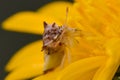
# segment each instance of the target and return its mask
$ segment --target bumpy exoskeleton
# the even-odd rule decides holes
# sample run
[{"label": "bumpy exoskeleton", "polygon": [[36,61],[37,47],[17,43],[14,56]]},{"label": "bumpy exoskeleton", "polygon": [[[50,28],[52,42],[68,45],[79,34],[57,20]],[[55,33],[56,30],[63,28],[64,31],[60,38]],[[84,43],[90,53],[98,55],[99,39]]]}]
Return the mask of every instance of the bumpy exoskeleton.
[{"label": "bumpy exoskeleton", "polygon": [[75,37],[78,37],[80,32],[79,30],[72,28],[71,28],[64,26],[58,26],[58,25],[54,23],[52,24],[47,24],[45,21],[44,23],[44,27],[43,42],[43,46],[42,51],[44,51],[45,58],[44,56],[45,63],[44,66],[44,71],[45,73],[55,68],[60,65],[63,61],[63,58],[66,52],[66,48],[72,46],[76,40]]}]

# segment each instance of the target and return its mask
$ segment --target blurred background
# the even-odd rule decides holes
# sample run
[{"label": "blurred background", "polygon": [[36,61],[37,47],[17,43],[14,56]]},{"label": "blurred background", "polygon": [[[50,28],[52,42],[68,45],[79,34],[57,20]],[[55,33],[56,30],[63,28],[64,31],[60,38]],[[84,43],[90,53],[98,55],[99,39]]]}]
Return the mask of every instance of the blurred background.
[{"label": "blurred background", "polygon": [[[17,12],[24,11],[35,11],[39,8],[45,4],[50,3],[48,2],[56,1],[54,0],[0,0],[0,80],[4,80],[4,78],[7,74],[4,70],[4,68],[6,64],[12,56],[17,51],[22,47],[28,44],[29,43],[33,42],[33,41],[41,39],[41,36],[40,35],[36,35],[23,33],[8,31],[3,30],[1,27],[2,27],[1,24],[5,19],[14,14]],[[71,1],[73,0],[68,0]]]}]

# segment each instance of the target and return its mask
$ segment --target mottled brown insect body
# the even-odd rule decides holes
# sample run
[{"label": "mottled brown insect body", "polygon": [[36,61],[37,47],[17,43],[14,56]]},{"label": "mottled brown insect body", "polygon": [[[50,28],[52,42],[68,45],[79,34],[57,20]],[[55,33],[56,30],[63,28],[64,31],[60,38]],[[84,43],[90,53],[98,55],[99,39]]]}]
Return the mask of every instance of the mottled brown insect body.
[{"label": "mottled brown insect body", "polygon": [[48,23],[44,22],[44,27],[43,42],[43,49],[42,49],[44,52],[45,56],[44,58],[45,62],[44,67],[44,71],[45,73],[51,70],[52,69],[56,68],[58,66],[63,62],[63,58],[66,51],[66,48],[73,46],[76,40],[75,37],[80,35],[79,34],[80,31],[75,29],[76,28],[65,27],[67,26],[61,26],[61,27],[55,24],[56,23],[50,24],[46,24]]},{"label": "mottled brown insect body", "polygon": [[48,25],[45,21],[44,23],[44,27],[45,31],[44,29],[43,40],[43,50],[49,50],[47,51],[49,52],[45,54],[51,54],[49,51],[51,51],[51,48],[54,52],[58,47],[59,49],[62,45],[63,47],[63,45],[60,41],[62,37],[61,35],[63,32],[63,28],[58,26],[54,23],[52,25]]},{"label": "mottled brown insect body", "polygon": [[42,50],[44,51],[45,55],[45,61],[44,68],[44,72],[46,72],[52,69],[53,69],[61,64],[62,59],[64,55],[65,51],[64,42],[63,44],[61,40],[62,40],[63,31],[63,27],[61,27],[57,26],[54,22],[51,26],[51,24],[46,24],[48,23],[44,22],[44,27],[43,42],[43,49]]}]

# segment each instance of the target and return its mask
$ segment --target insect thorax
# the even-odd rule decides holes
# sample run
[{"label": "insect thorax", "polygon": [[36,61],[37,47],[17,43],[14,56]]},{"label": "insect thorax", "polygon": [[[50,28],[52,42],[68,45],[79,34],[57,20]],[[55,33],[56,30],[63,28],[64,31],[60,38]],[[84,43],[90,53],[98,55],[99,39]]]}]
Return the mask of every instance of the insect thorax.
[{"label": "insect thorax", "polygon": [[50,52],[47,54],[54,53],[56,50],[57,52],[59,48],[60,50],[63,46],[63,44],[61,40],[62,40],[63,27],[57,26],[54,22],[52,25],[48,25],[48,24],[44,22],[44,28],[43,41],[43,50],[47,50]]}]

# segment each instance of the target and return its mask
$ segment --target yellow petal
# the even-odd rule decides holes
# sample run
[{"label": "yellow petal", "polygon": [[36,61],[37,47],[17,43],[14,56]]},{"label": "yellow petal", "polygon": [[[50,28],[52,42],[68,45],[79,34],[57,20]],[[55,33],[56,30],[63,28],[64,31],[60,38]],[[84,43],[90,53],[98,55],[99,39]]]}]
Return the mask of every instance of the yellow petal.
[{"label": "yellow petal", "polygon": [[84,2],[82,1],[87,2],[85,3],[92,1],[90,0],[73,0],[76,2],[82,2],[80,1]]},{"label": "yellow petal", "polygon": [[[80,16],[82,17],[78,19],[78,21],[81,26],[79,27],[83,27],[83,29],[90,33],[95,34],[93,35],[103,37],[101,33],[100,34],[99,30],[95,29],[97,28],[92,25],[94,24],[95,26],[95,22],[96,22],[93,17],[88,13],[92,12],[92,10],[90,6],[84,2],[82,3],[74,3],[73,7],[79,12],[79,16]],[[94,22],[93,21],[94,19]],[[86,21],[87,21],[87,22],[86,23]]]},{"label": "yellow petal", "polygon": [[[83,78],[86,77],[87,72],[88,73],[92,74],[92,72],[93,72],[103,64],[105,60],[105,56],[97,56],[95,57],[91,57],[82,59],[71,64],[62,71],[57,80],[83,80],[81,78],[85,79]],[[90,79],[86,79],[84,80],[88,80]],[[85,77],[82,77],[83,76]]]},{"label": "yellow petal", "polygon": [[21,66],[22,65],[31,63],[31,64],[36,62],[40,62],[39,63],[43,62],[43,52],[41,52],[42,42],[41,41],[37,41],[32,43],[31,43],[28,45],[19,50],[11,59],[6,66],[6,70],[9,71],[10,71],[16,68],[17,67]]},{"label": "yellow petal", "polygon": [[24,65],[17,69],[16,69],[10,73],[8,75],[5,79],[6,80],[21,80],[25,79],[25,80],[29,78],[30,78],[43,74],[43,65],[39,63],[34,63],[36,64],[28,64]]},{"label": "yellow petal", "polygon": [[114,76],[117,70],[120,65],[120,50],[119,52],[120,46],[120,38],[114,38],[110,39],[107,43],[108,44],[105,44],[107,52],[106,50],[106,52],[108,56],[108,59],[101,68],[97,71],[96,75],[95,75],[93,80],[112,80],[112,79]]},{"label": "yellow petal", "polygon": [[[76,4],[75,2],[75,7],[80,13],[80,14],[83,18],[80,22],[84,27],[84,25],[86,26],[86,24],[90,26],[85,27],[87,29],[88,27],[89,31],[91,31],[99,36],[101,35],[99,33],[108,37],[113,36],[118,36],[118,33],[120,33],[119,30],[119,18],[120,14],[119,5],[120,4],[118,0],[96,0],[98,1],[92,0],[76,0],[77,2]],[[85,19],[85,21],[81,21],[83,20]],[[87,20],[87,24],[86,22]]]},{"label": "yellow petal", "polygon": [[70,10],[70,7],[71,9],[72,3],[65,1],[57,1],[50,3],[46,5],[39,9],[38,8],[38,13],[42,14],[40,13],[47,14],[48,14],[53,17],[63,22],[65,22],[66,13],[66,9],[68,6]]},{"label": "yellow petal", "polygon": [[43,25],[43,21],[47,21],[45,22],[50,23],[57,22],[55,23],[59,24],[61,23],[57,20],[53,18],[49,15],[45,14],[47,15],[43,14],[39,14],[38,16],[37,12],[33,12],[27,11],[29,12],[20,12],[15,14],[7,19],[2,23],[3,29],[14,31],[19,32],[24,32],[28,33],[39,34],[43,33],[44,28]]},{"label": "yellow petal", "polygon": [[53,71],[48,72],[47,74],[41,75],[33,79],[34,80],[57,80],[55,79],[59,76],[60,70],[60,68],[58,68]]},{"label": "yellow petal", "polygon": [[[78,12],[73,8],[73,4],[69,2],[65,1],[56,1],[51,3],[50,3],[46,5],[39,9],[38,10],[38,14],[42,14],[40,13],[44,14],[48,14],[49,12],[49,15],[60,21],[62,24],[62,25],[66,25],[70,27],[80,28],[77,26],[75,26],[74,22],[76,22],[80,17]],[[66,10],[68,7],[68,17],[66,14]],[[67,16],[67,20],[66,22],[66,18]]]}]

